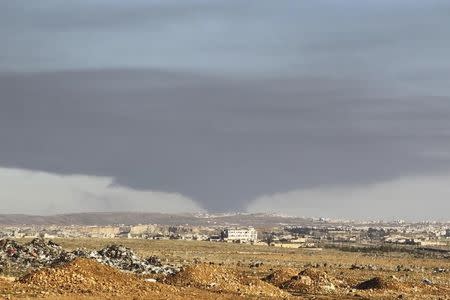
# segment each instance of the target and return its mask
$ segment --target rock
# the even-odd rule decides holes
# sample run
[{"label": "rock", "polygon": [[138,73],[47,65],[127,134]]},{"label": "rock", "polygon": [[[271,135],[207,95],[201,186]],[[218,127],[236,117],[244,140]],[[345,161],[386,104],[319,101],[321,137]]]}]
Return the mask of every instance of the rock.
[{"label": "rock", "polygon": [[360,283],[354,288],[361,290],[380,289],[382,289],[386,287],[386,282],[385,284],[384,280],[379,277],[376,277]]},{"label": "rock", "polygon": [[263,265],[263,262],[259,261],[254,261],[256,262],[251,262],[249,266],[251,268],[255,268],[259,267]]},{"label": "rock", "polygon": [[329,293],[333,292],[337,289],[336,288],[333,283],[328,283],[330,284],[320,286],[320,287],[324,292]]},{"label": "rock", "polygon": [[444,268],[440,267],[435,267],[437,268],[433,268],[433,273],[444,273],[448,272],[448,270]]}]

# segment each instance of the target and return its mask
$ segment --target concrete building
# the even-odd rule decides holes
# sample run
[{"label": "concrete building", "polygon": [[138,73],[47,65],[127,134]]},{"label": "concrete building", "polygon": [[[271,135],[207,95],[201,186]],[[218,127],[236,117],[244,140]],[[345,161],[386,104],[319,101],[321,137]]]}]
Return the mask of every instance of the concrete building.
[{"label": "concrete building", "polygon": [[224,232],[224,240],[234,242],[242,242],[244,243],[249,242],[253,242],[257,241],[257,232],[253,227],[250,227],[246,228],[227,228]]}]

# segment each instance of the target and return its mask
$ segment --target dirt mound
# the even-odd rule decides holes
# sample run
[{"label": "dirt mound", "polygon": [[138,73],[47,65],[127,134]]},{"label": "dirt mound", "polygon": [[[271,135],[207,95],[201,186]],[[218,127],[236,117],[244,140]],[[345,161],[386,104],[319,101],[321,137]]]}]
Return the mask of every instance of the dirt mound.
[{"label": "dirt mound", "polygon": [[65,265],[52,268],[45,268],[26,275],[19,279],[20,283],[32,287],[54,292],[58,294],[74,294],[97,295],[111,294],[116,295],[126,295],[132,293],[137,296],[143,296],[156,291],[160,292],[164,290],[170,291],[174,288],[155,283],[148,283],[136,276],[131,274],[127,274],[89,259],[79,258]]},{"label": "dirt mound", "polygon": [[328,274],[325,272],[316,268],[307,268],[299,273],[299,275],[304,276],[308,276],[315,282],[323,281],[327,281],[329,278]]},{"label": "dirt mound", "polygon": [[2,288],[11,286],[12,282],[11,280],[6,278],[0,277],[0,287]]},{"label": "dirt mound", "polygon": [[167,277],[166,282],[172,285],[194,287],[202,289],[206,289],[217,292],[236,293],[236,294],[258,296],[283,298],[289,295],[276,287],[257,278],[240,275],[234,270],[220,266],[205,264],[198,264],[196,265],[188,266],[180,272],[172,276]]},{"label": "dirt mound", "polygon": [[393,276],[387,279],[384,279],[380,277],[375,277],[371,279],[362,282],[356,285],[355,288],[361,290],[370,290],[374,289],[383,290],[404,290],[405,288],[401,282],[395,277]]},{"label": "dirt mound", "polygon": [[237,273],[230,269],[221,266],[204,264],[198,264],[196,265],[188,266],[176,275],[171,277],[167,277],[167,282],[171,283],[175,283],[181,285],[190,285],[203,287],[214,286],[227,283],[232,282],[237,280]]},{"label": "dirt mound", "polygon": [[275,271],[264,278],[263,280],[272,284],[278,287],[282,287],[283,283],[284,283],[290,280],[290,279],[298,274],[298,270],[291,268],[283,268]]},{"label": "dirt mound", "polygon": [[336,284],[341,283],[334,278],[330,276],[325,272],[314,268],[308,268],[299,273],[295,276],[291,277],[291,279],[283,283],[281,287],[292,292],[301,293],[333,293],[336,289]]}]

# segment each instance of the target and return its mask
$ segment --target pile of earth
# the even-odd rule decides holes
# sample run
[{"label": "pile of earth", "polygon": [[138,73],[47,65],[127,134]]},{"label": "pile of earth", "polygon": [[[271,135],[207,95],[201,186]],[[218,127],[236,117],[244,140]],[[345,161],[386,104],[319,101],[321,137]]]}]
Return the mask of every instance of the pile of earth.
[{"label": "pile of earth", "polygon": [[217,292],[232,293],[242,295],[264,297],[270,297],[285,298],[289,296],[289,294],[276,287],[257,278],[238,274],[236,270],[230,269],[222,266],[207,264],[197,264],[195,265],[188,266],[175,275],[169,276],[167,277],[165,282],[174,285],[179,286],[194,287],[202,289],[207,289],[211,291]]},{"label": "pile of earth", "polygon": [[20,278],[18,284],[33,290],[42,290],[52,294],[60,295],[65,294],[90,295],[115,295],[115,296],[132,294],[138,297],[143,297],[161,293],[172,294],[177,290],[175,288],[157,283],[148,283],[143,279],[133,274],[129,274],[121,272],[114,268],[96,262],[90,259],[78,258],[64,265],[51,268],[45,268],[33,272]]},{"label": "pile of earth", "polygon": [[0,287],[7,287],[11,285],[12,281],[8,279],[1,277],[0,278]]},{"label": "pile of earth", "polygon": [[28,243],[22,245],[12,240],[4,239],[0,241],[0,273],[15,275],[20,275],[39,268],[62,265],[72,261],[77,258],[89,258],[106,265],[111,266],[124,271],[132,272],[138,274],[159,274],[168,275],[177,273],[180,268],[170,265],[163,265],[157,257],[152,256],[146,259],[141,259],[129,248],[119,245],[110,245],[98,251],[89,251],[82,249],[78,249],[70,252],[63,250],[61,246],[51,241],[46,242],[42,239],[35,239]]},{"label": "pile of earth", "polygon": [[280,288],[281,288],[284,283],[288,281],[293,277],[297,275],[298,275],[298,270],[291,268],[283,268],[275,271],[264,278],[263,280],[272,284]]},{"label": "pile of earth", "polygon": [[[313,293],[324,294],[331,293],[335,292],[338,286],[346,286],[343,282],[332,277],[327,274],[327,273],[316,268],[308,268],[293,276],[289,279],[281,283],[280,287],[291,292],[298,293]],[[272,275],[271,273],[266,279]]]},{"label": "pile of earth", "polygon": [[399,279],[394,276],[387,278],[375,277],[371,279],[362,282],[356,285],[355,288],[361,290],[389,290],[400,291],[405,290],[406,287],[402,283]]},{"label": "pile of earth", "polygon": [[78,258],[66,264],[53,267],[45,267],[30,273],[13,282],[9,280],[3,280],[0,276],[0,299],[32,298],[65,299],[69,300],[76,299],[150,299],[161,300],[169,299],[182,300],[193,299],[197,300],[216,299],[230,300],[239,299],[248,299],[246,297],[228,293],[217,294],[211,291],[187,287],[180,287],[149,281],[145,277],[130,273],[120,271],[115,268],[101,264],[92,259]]}]

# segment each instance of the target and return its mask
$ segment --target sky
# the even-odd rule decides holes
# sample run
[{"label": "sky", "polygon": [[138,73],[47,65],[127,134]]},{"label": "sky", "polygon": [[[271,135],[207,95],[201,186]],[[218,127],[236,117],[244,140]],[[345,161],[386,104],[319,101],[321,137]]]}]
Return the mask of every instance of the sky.
[{"label": "sky", "polygon": [[291,215],[342,218],[449,220],[450,196],[450,7],[449,1],[387,0],[244,1],[226,0],[66,0],[14,1],[0,0],[0,212],[40,214],[93,211],[224,212],[276,212]]}]

